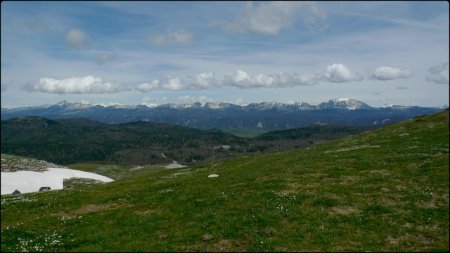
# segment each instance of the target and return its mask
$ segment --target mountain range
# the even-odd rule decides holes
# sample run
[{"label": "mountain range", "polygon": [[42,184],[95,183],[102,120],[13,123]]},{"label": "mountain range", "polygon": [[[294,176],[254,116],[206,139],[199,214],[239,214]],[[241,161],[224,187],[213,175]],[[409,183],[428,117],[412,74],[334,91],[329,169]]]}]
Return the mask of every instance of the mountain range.
[{"label": "mountain range", "polygon": [[344,125],[356,125],[360,126],[375,125],[382,125],[408,119],[416,116],[438,112],[443,109],[434,107],[404,106],[395,105],[383,107],[372,107],[363,102],[354,99],[344,98],[337,98],[315,105],[304,103],[287,104],[272,102],[251,103],[246,105],[239,105],[221,102],[210,102],[202,103],[198,102],[185,104],[169,104],[157,105],[151,104],[131,105],[111,104],[113,105],[98,104],[94,105],[82,103],[72,103],[65,101],[50,105],[16,108],[1,108],[1,120],[9,119],[20,116],[38,116],[53,119],[71,118],[80,117],[102,122],[115,124],[139,121],[144,121],[173,124],[203,129],[259,129],[267,131],[288,129],[309,126],[315,124]]}]

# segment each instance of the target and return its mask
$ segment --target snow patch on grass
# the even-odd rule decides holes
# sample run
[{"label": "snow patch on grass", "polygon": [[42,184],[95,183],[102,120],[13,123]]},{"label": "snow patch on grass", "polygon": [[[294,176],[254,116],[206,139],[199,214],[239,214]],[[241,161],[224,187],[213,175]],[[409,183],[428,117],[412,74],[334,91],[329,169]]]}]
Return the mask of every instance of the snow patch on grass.
[{"label": "snow patch on grass", "polygon": [[48,170],[43,172],[27,171],[1,172],[1,194],[10,194],[16,190],[20,191],[22,193],[36,192],[39,191],[40,187],[49,187],[53,190],[58,189],[63,189],[63,180],[75,177],[80,178],[88,178],[98,180],[104,182],[109,182],[114,181],[110,178],[92,173],[76,170],[61,168],[48,168]]}]

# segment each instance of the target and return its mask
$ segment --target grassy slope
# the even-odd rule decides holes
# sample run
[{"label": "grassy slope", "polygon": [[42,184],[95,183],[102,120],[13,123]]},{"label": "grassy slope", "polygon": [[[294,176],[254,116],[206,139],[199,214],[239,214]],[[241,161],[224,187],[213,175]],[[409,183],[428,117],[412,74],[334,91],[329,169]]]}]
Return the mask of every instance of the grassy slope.
[{"label": "grassy slope", "polygon": [[[146,174],[84,189],[28,194],[18,197],[2,197],[1,216],[1,250],[33,249],[79,251],[172,251],[176,250],[277,251],[413,251],[448,250],[449,236],[449,133],[449,118],[447,109],[445,113],[421,118],[309,148],[273,154],[239,158],[223,162],[175,170],[148,170]],[[220,174],[219,178],[207,178],[210,173]]]}]

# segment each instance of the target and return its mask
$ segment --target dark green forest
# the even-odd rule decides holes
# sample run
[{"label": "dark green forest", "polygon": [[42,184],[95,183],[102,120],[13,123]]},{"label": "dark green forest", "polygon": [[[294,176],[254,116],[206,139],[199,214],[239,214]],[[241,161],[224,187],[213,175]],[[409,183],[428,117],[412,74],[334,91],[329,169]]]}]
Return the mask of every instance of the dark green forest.
[{"label": "dark green forest", "polygon": [[6,154],[21,155],[52,162],[59,164],[67,164],[83,162],[93,162],[123,164],[162,164],[174,161],[186,164],[221,160],[235,156],[273,152],[309,146],[313,144],[361,132],[368,129],[368,127],[331,126],[313,126],[302,128],[279,131],[269,132],[253,138],[244,138],[225,133],[218,129],[203,130],[162,123],[154,123],[141,121],[121,124],[107,124],[80,118],[70,119],[52,120],[40,117],[19,117],[1,122],[1,152]]}]

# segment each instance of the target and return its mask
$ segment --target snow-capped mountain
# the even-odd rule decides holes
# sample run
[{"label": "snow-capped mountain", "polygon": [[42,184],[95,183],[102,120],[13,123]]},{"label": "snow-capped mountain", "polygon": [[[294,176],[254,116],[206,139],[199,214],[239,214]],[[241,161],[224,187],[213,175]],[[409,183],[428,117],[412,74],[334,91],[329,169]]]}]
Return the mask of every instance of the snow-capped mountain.
[{"label": "snow-capped mountain", "polygon": [[301,102],[297,102],[293,105],[300,110],[312,110],[316,108],[316,106],[313,106],[307,103],[303,102],[299,103]]},{"label": "snow-capped mountain", "polygon": [[263,110],[267,110],[276,108],[278,109],[282,109],[288,106],[290,106],[289,105],[277,102],[262,102],[258,103],[251,103],[244,107],[250,108]]},{"label": "snow-capped mountain", "polygon": [[360,109],[368,109],[373,108],[368,105],[360,101],[352,99],[346,98],[338,98],[330,100],[328,102],[324,102],[319,104],[318,107],[321,108],[336,108],[353,110]]},{"label": "snow-capped mountain", "polygon": [[385,119],[390,118],[384,124],[388,124],[422,115],[437,112],[443,108],[430,108],[414,106],[408,106],[372,107],[363,102],[348,98],[337,98],[316,105],[300,102],[288,104],[273,102],[252,103],[247,105],[238,105],[221,102],[199,102],[180,104],[165,104],[161,105],[151,104],[129,105],[112,103],[102,104],[72,103],[65,101],[49,106],[44,106],[17,108],[10,109],[2,107],[1,114],[2,120],[23,116],[38,116],[52,119],[65,118],[84,118],[109,123],[122,123],[136,121],[146,121],[168,123],[204,129],[216,128],[220,129],[233,128],[243,128],[252,129],[258,126],[267,130],[275,130],[307,126],[318,122],[331,125],[372,125],[374,121],[382,124]]}]

